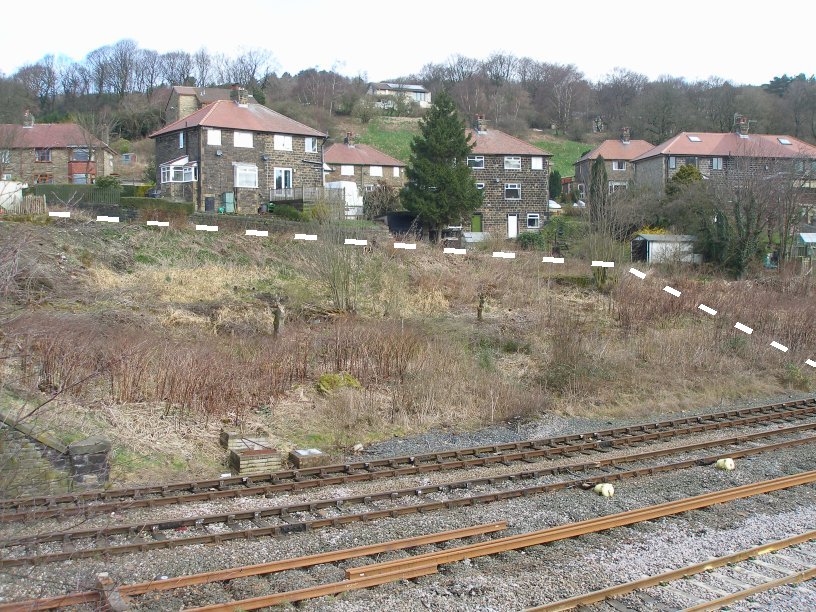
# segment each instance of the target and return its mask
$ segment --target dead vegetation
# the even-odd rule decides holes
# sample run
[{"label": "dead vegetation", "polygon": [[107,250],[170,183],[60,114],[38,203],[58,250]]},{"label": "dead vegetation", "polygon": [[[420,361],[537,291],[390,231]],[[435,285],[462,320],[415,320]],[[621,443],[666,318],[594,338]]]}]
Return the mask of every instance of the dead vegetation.
[{"label": "dead vegetation", "polygon": [[[421,244],[416,252],[399,252],[382,243],[365,252],[335,240],[322,245],[293,243],[286,235],[260,240],[234,235],[201,236],[188,231],[95,227],[80,223],[40,227],[0,224],[0,282],[5,316],[0,331],[6,384],[50,397],[58,393],[88,410],[100,410],[107,428],[132,427],[137,414],[175,424],[175,430],[212,432],[228,421],[269,434],[282,448],[302,443],[336,449],[386,436],[438,427],[470,428],[553,410],[574,414],[632,414],[644,410],[688,408],[739,397],[812,387],[814,376],[804,363],[816,341],[812,282],[806,278],[778,275],[736,282],[694,276],[692,271],[654,269],[646,282],[616,270],[606,294],[594,290],[588,263],[572,259],[560,267],[546,266],[535,252],[520,253],[516,260],[493,260],[488,252],[452,258],[433,245]],[[323,396],[314,388],[321,375],[347,373],[362,385]],[[141,443],[123,447],[138,455],[151,447],[146,427]],[[275,334],[275,304],[285,308],[286,324]],[[732,327],[738,320],[758,330],[750,338]],[[791,347],[786,355],[768,347],[772,339]],[[696,309],[702,302],[722,314],[713,318]],[[678,299],[661,290],[667,283],[683,293]],[[25,226],[26,240],[6,240]]]}]

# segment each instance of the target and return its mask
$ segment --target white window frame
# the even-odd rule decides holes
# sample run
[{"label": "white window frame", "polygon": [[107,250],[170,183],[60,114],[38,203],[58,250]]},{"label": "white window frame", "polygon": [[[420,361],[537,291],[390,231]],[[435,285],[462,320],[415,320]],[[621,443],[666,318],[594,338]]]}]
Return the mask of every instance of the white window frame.
[{"label": "white window frame", "polygon": [[369,176],[380,177],[384,176],[383,175],[383,170],[382,166],[378,166],[372,165],[373,166],[369,166]]},{"label": "white window frame", "polygon": [[[504,200],[512,200],[514,201],[521,200],[521,183],[504,183]],[[508,197],[508,191],[518,191],[518,197]]]},{"label": "white window frame", "polygon": [[[285,190],[293,188],[293,169],[291,168],[275,167],[273,173],[273,185],[275,190]],[[278,179],[279,175],[283,179],[282,183],[286,183],[285,178],[288,177],[288,185],[277,186]]]},{"label": "white window frame", "polygon": [[628,182],[624,181],[608,181],[608,193],[612,194],[613,193],[620,190],[624,190],[628,189]]},{"label": "white window frame", "polygon": [[472,155],[467,157],[467,166],[472,169],[484,169],[485,165],[484,164],[484,156],[476,155]]},{"label": "white window frame", "polygon": [[713,157],[712,160],[712,170],[723,170],[723,158],[721,157]]},{"label": "white window frame", "polygon": [[186,162],[181,163],[171,164],[162,164],[160,167],[160,179],[162,184],[169,183],[182,183],[195,182],[197,179],[197,165]]},{"label": "white window frame", "polygon": [[674,156],[669,156],[668,160],[669,168],[670,169],[676,169],[676,157]]},{"label": "white window frame", "polygon": [[124,153],[122,154],[121,155],[121,159],[122,163],[131,163],[133,160],[133,153]]},{"label": "white window frame", "polygon": [[51,162],[51,148],[35,148],[35,162]]},{"label": "white window frame", "polygon": [[71,184],[81,184],[85,185],[91,183],[89,174],[84,173],[71,174]]},{"label": "white window frame", "polygon": [[341,177],[342,176],[354,176],[355,172],[354,171],[354,166],[352,165],[344,164],[346,165],[341,165],[340,170]]},{"label": "white window frame", "polygon": [[222,146],[221,133],[221,129],[208,129],[207,132],[207,145],[212,146]]},{"label": "white window frame", "polygon": [[241,131],[235,130],[233,137],[233,146],[236,148],[254,148],[253,132]]},{"label": "white window frame", "polygon": [[612,170],[615,171],[625,171],[626,169],[626,161],[624,160],[612,160]]},{"label": "white window frame", "polygon": [[183,150],[184,146],[184,132],[180,131],[178,135],[178,148]]},{"label": "white window frame", "polygon": [[504,170],[522,170],[522,158],[519,156],[504,156]]},{"label": "white window frame", "polygon": [[364,187],[364,191],[367,192],[373,192],[375,188],[375,185],[371,184],[365,184]]},{"label": "white window frame", "polygon": [[234,184],[236,188],[248,188],[246,189],[258,188],[258,167],[254,164],[233,162],[234,168]]},{"label": "white window frame", "polygon": [[544,165],[542,156],[532,156],[531,159],[531,170],[543,170]]},{"label": "white window frame", "polygon": [[[70,161],[75,162],[90,162],[94,161],[90,148],[86,147],[79,147],[72,149],[71,154]],[[78,159],[77,154],[84,151],[86,159]]]},{"label": "white window frame", "polygon": [[304,137],[304,149],[306,153],[314,153],[318,152],[317,139],[314,137]]},{"label": "white window frame", "polygon": [[293,151],[292,137],[291,135],[281,134],[273,134],[273,142],[274,150],[279,151]]},{"label": "white window frame", "polygon": [[12,179],[12,175],[9,173],[6,173],[2,174],[2,180],[6,181],[10,181]]},{"label": "white window frame", "polygon": [[2,163],[6,164],[11,163],[11,151],[8,149],[0,149],[0,163]]},{"label": "white window frame", "polygon": [[[529,229],[540,229],[540,213],[527,213],[526,218],[526,227]],[[534,220],[534,224],[530,224],[532,220]]]},{"label": "white window frame", "polygon": [[485,183],[483,182],[478,182],[474,184],[476,185],[477,190],[484,190],[485,186]]},{"label": "white window frame", "polygon": [[400,176],[400,169],[398,166],[394,166],[392,170],[392,176],[395,178],[399,178]]}]

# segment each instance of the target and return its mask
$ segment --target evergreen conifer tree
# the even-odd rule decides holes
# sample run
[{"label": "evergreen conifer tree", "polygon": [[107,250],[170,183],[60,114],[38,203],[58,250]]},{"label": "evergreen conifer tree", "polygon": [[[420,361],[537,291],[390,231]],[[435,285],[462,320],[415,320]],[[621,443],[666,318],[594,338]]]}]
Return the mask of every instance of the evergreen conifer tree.
[{"label": "evergreen conifer tree", "polygon": [[480,206],[482,201],[482,192],[477,189],[470,169],[467,165],[467,158],[473,147],[451,97],[445,92],[440,92],[426,115],[420,122],[421,133],[415,137],[411,145],[411,153],[407,170],[407,182],[401,193],[402,204],[409,211],[416,213],[420,221],[432,231],[445,224],[458,224]]}]

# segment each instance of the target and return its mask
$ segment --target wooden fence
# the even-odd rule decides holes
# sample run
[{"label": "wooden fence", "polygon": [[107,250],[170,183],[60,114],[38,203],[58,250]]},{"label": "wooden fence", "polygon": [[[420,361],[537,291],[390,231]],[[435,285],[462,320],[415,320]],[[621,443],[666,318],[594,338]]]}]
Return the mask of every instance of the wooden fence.
[{"label": "wooden fence", "polygon": [[21,200],[5,205],[5,211],[10,214],[47,214],[46,200],[44,196],[26,195]]}]

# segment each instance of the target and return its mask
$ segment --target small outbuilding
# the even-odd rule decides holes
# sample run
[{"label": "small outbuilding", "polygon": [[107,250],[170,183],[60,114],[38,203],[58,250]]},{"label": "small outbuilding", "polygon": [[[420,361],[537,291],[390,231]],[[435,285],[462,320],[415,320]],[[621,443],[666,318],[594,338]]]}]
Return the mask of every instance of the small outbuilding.
[{"label": "small outbuilding", "polygon": [[632,262],[661,263],[681,262],[686,263],[702,263],[702,255],[693,253],[696,237],[691,235],[655,234],[637,234],[631,242]]}]

